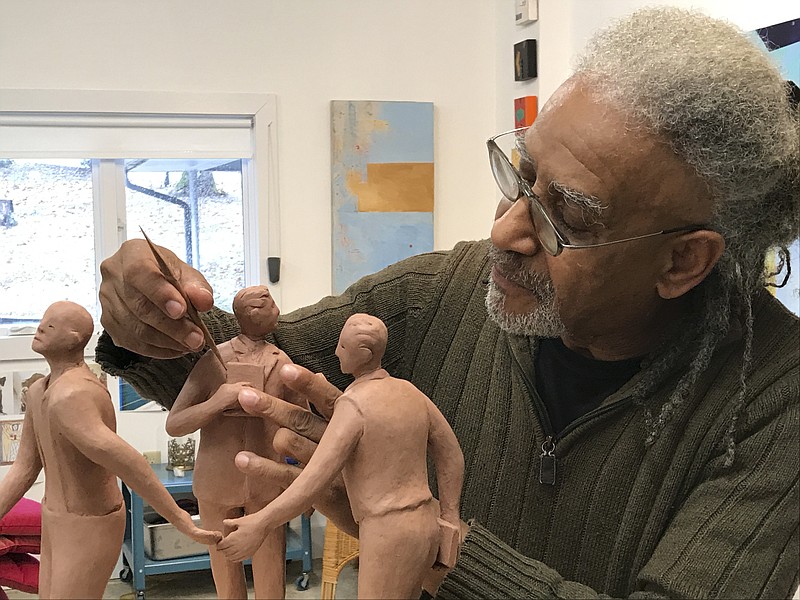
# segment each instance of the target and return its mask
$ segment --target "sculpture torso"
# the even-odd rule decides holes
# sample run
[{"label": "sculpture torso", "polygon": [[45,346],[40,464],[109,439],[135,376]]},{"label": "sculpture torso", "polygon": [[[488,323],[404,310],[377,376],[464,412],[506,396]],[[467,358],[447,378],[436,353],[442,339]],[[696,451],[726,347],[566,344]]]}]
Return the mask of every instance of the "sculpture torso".
[{"label": "sculpture torso", "polygon": [[60,403],[70,404],[68,418],[81,420],[80,405],[73,401],[79,395],[82,402],[92,402],[99,412],[103,421],[110,430],[116,431],[115,413],[108,390],[84,364],[67,371],[53,381],[50,376],[36,382],[30,389],[28,410],[32,412],[36,444],[45,472],[45,494],[43,503],[54,513],[67,513],[79,515],[105,515],[118,510],[122,503],[122,497],[115,475],[87,458],[63,433],[63,422],[53,414]]},{"label": "sculpture torso", "polygon": [[360,523],[365,517],[384,515],[389,512],[418,507],[432,498],[428,483],[426,451],[430,424],[426,396],[409,382],[391,377],[385,370],[379,369],[356,380],[336,402],[352,402],[363,417],[363,430],[360,440],[342,471],[355,520]]},{"label": "sculpture torso", "polygon": [[[234,465],[235,456],[239,451],[247,450],[274,460],[281,460],[272,445],[272,440],[279,426],[262,418],[220,415],[202,429],[193,482],[194,494],[200,499],[232,506],[242,506],[249,501],[269,501],[279,493],[275,486],[244,475]],[[286,393],[278,375],[280,367],[291,362],[287,355],[274,345],[264,341],[253,341],[241,335],[217,347],[225,362],[239,362],[259,364],[264,367],[265,392],[281,397]],[[225,383],[225,375],[217,361],[206,375],[213,378],[212,390]]]}]

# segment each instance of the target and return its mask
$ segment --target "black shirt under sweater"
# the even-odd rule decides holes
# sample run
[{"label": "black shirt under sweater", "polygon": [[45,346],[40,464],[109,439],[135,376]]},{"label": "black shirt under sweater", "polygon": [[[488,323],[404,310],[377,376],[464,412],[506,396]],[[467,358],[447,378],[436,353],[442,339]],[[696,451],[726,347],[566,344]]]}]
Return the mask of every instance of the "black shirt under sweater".
[{"label": "black shirt under sweater", "polygon": [[536,376],[536,390],[545,407],[554,432],[559,435],[570,423],[599,406],[604,399],[618,390],[639,370],[641,359],[637,358],[618,361],[605,361],[593,359],[574,352],[565,346],[560,339],[541,339],[534,357]]}]

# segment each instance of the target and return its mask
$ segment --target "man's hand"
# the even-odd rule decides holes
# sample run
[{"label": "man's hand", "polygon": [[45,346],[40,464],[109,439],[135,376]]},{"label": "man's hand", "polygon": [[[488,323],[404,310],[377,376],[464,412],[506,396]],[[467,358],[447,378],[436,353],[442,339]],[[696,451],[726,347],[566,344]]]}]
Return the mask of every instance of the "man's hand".
[{"label": "man's hand", "polygon": [[[142,355],[157,358],[175,358],[202,348],[204,344],[202,332],[186,318],[186,303],[179,291],[164,278],[147,243],[143,239],[125,241],[116,253],[101,263],[102,282],[99,293],[102,310],[101,323],[116,344]],[[158,247],[192,303],[200,311],[209,310],[213,305],[212,287],[200,273],[179,259],[170,250]]]},{"label": "man's hand", "polygon": [[173,523],[180,532],[185,534],[198,543],[209,546],[218,544],[223,539],[221,532],[215,531],[207,531],[196,526],[190,515],[182,510],[178,521]]},{"label": "man's hand", "polygon": [[[307,410],[251,388],[243,388],[239,394],[239,403],[245,411],[253,415],[272,420],[281,426],[274,438],[273,445],[280,454],[291,457],[304,465],[310,460],[327,426],[326,421]],[[334,400],[341,395],[340,391],[323,377],[297,365],[284,365],[279,374],[287,386],[305,396],[323,414],[332,415]],[[250,452],[240,452],[235,459],[236,466],[243,472],[251,476],[268,479],[286,489],[302,471],[301,467],[278,463],[258,456]],[[343,480],[340,474],[314,506],[341,529],[357,538],[358,528],[353,519]]]},{"label": "man's hand", "polygon": [[225,519],[223,523],[226,533],[225,537],[217,543],[217,549],[224,554],[227,559],[232,562],[240,562],[252,557],[264,541],[270,530],[269,526],[262,522],[258,513],[235,519]]}]

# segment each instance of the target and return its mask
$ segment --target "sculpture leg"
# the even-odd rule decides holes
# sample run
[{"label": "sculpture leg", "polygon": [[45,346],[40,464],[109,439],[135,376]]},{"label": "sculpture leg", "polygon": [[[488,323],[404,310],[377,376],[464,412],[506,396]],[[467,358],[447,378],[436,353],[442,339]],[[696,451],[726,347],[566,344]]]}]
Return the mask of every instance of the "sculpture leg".
[{"label": "sculpture leg", "polygon": [[43,528],[47,526],[49,539],[47,572],[49,576],[45,591],[46,595],[40,593],[40,598],[77,599],[101,599],[120,554],[125,528],[125,512],[124,505],[108,515],[97,516],[75,515],[67,513],[54,513],[42,506]]},{"label": "sculpture leg", "polygon": [[272,599],[285,597],[285,525],[271,531],[261,546],[252,557],[252,568],[254,583],[255,599]]},{"label": "sculpture leg", "polygon": [[50,518],[45,513],[45,508],[42,504],[42,530],[38,590],[39,598],[50,598],[51,567],[53,558],[50,540]]},{"label": "sculpture leg", "polygon": [[394,598],[418,599],[421,593],[423,579],[433,564],[438,550],[439,538],[439,528],[437,523],[438,509],[431,501],[422,506],[411,510],[395,511],[383,516],[365,518],[359,525],[359,558],[358,597],[363,599]]},{"label": "sculpture leg", "polygon": [[[210,545],[209,550],[212,573],[218,598],[228,600],[247,600],[247,590],[243,565],[239,562],[230,562],[214,547]],[[237,507],[232,508],[201,500],[198,500],[199,512],[203,529],[223,531],[223,520],[229,518],[237,518],[243,515],[243,510]]]},{"label": "sculpture leg", "polygon": [[[285,574],[286,568],[285,525],[270,532],[252,558],[252,569],[254,584],[255,599],[283,599],[285,595]],[[257,512],[280,495],[281,491],[278,487],[274,489],[266,482],[249,480],[250,490],[253,495],[245,504],[245,514],[251,514]]]}]

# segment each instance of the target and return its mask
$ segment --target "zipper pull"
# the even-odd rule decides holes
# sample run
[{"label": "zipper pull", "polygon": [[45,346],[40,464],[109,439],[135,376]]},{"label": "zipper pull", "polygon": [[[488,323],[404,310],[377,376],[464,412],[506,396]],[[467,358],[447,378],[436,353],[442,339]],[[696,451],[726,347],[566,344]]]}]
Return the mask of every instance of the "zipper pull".
[{"label": "zipper pull", "polygon": [[555,442],[552,436],[548,436],[543,443],[541,448],[539,481],[541,484],[554,485],[556,480],[556,457],[554,453],[555,449]]}]

